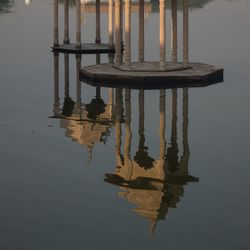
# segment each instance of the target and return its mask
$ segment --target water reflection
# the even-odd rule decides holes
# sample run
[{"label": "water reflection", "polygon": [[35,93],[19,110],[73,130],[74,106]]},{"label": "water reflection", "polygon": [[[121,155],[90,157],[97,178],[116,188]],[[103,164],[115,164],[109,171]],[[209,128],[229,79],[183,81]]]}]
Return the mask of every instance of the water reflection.
[{"label": "water reflection", "polygon": [[[165,138],[166,122],[166,90],[159,90],[159,156],[157,160],[148,154],[148,148],[145,144],[144,119],[145,114],[144,101],[144,90],[139,90],[138,102],[139,108],[139,119],[138,130],[139,136],[138,149],[133,155],[130,151],[132,142],[131,121],[131,90],[116,89],[116,106],[115,117],[116,145],[116,165],[115,174],[105,174],[105,182],[106,182],[122,187],[121,191],[119,192],[119,196],[136,205],[134,212],[147,219],[150,220],[150,230],[153,235],[158,220],[164,220],[169,208],[175,208],[184,194],[184,185],[190,182],[198,182],[199,178],[189,175],[188,168],[190,153],[188,142],[188,89],[182,89],[182,141],[182,152],[180,155],[177,140],[177,89],[172,89],[171,134],[171,139],[168,145]],[[125,129],[124,148],[124,153],[121,152],[122,140],[121,126],[123,115],[123,95],[125,91]]]},{"label": "water reflection", "polygon": [[[83,103],[81,96],[81,84],[79,78],[79,70],[81,66],[81,55],[75,55],[76,63],[76,95],[74,100],[71,96],[70,98],[69,90],[70,86],[69,81],[69,54],[64,54],[64,96],[62,105],[61,106],[59,95],[59,53],[54,52],[54,101],[53,108],[54,118],[60,118],[60,127],[65,129],[65,135],[78,143],[87,147],[89,153],[88,162],[90,162],[92,158],[92,152],[96,143],[101,143],[105,144],[110,133],[110,129],[112,126],[114,119],[113,90],[109,90],[108,102],[106,104],[101,96],[101,88],[97,87],[96,90],[96,94],[89,103]],[[100,58],[97,55],[97,64]]]},{"label": "water reflection", "polygon": [[[110,133],[111,126],[115,128],[115,153],[116,165],[114,173],[106,173],[104,181],[122,188],[118,195],[129,202],[135,204],[134,212],[150,221],[150,230],[153,236],[156,226],[158,220],[164,220],[169,208],[175,208],[184,194],[184,185],[190,182],[198,182],[199,178],[189,175],[188,166],[190,154],[188,139],[188,88],[179,89],[179,94],[181,91],[182,109],[182,115],[180,119],[182,122],[182,132],[178,131],[178,119],[177,115],[178,105],[178,93],[177,89],[170,90],[172,103],[171,108],[171,122],[171,134],[169,143],[167,143],[165,134],[166,128],[166,94],[167,90],[163,89],[159,90],[159,155],[157,158],[150,155],[149,150],[152,146],[145,136],[145,115],[150,115],[145,108],[145,90],[138,90],[138,124],[136,128],[138,132],[138,141],[135,151],[131,152],[133,141],[133,134],[132,132],[135,127],[131,125],[133,108],[132,110],[131,89],[108,89],[108,103],[103,100],[100,86],[95,88],[95,95],[89,103],[83,103],[81,96],[81,89],[78,71],[81,66],[81,55],[76,55],[76,96],[74,100],[70,97],[69,90],[69,55],[64,53],[64,96],[62,108],[60,104],[59,91],[59,54],[54,52],[54,117],[60,118],[60,127],[66,130],[65,135],[81,145],[85,145],[88,149],[89,153],[88,161],[91,162],[93,148],[96,143],[105,143]],[[182,137],[182,148],[178,144],[178,132]],[[101,62],[98,55],[96,62]],[[125,134],[121,133],[124,125]]]},{"label": "water reflection", "polygon": [[11,8],[14,6],[14,0],[0,0],[0,14],[9,13]]}]

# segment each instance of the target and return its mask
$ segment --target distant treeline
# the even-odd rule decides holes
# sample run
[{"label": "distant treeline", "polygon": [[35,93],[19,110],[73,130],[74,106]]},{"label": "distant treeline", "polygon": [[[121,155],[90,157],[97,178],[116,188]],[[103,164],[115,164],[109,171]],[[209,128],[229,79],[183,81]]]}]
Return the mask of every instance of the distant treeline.
[{"label": "distant treeline", "polygon": [[[189,0],[190,9],[195,9],[202,8],[208,3],[213,1],[215,0]],[[150,2],[152,6],[152,12],[159,12],[159,0],[150,0]],[[177,0],[177,5],[179,10],[182,10],[182,6],[183,0]],[[165,0],[166,2],[166,8],[170,8],[171,6],[171,0]],[[75,0],[69,0],[69,5],[71,6],[75,6]],[[59,0],[60,3],[64,3],[64,0]],[[91,1],[89,0],[85,1],[89,3]],[[108,2],[108,0],[105,1]],[[95,3],[95,1],[92,2]]]},{"label": "distant treeline", "polygon": [[0,14],[7,13],[11,11],[9,10],[13,7],[14,3],[14,0],[0,0]]}]

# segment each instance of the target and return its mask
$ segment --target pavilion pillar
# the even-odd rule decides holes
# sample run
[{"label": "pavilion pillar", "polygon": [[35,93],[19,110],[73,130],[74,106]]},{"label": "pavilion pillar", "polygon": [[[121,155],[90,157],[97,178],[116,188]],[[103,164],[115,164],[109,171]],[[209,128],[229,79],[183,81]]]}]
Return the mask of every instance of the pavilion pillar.
[{"label": "pavilion pillar", "polygon": [[120,14],[121,10],[120,6],[121,4],[121,0],[115,0],[115,65],[118,66],[121,64],[122,55],[121,54],[121,21]]},{"label": "pavilion pillar", "polygon": [[69,34],[69,0],[64,0],[64,42],[63,40],[64,44],[68,44],[70,43]]},{"label": "pavilion pillar", "polygon": [[123,45],[123,0],[120,0],[120,30],[121,44],[121,49]]},{"label": "pavilion pillar", "polygon": [[130,68],[131,64],[131,0],[125,0],[125,66],[129,68]]},{"label": "pavilion pillar", "polygon": [[143,63],[144,61],[144,0],[139,0],[139,29],[138,46],[138,61],[139,63]]},{"label": "pavilion pillar", "polygon": [[159,10],[160,24],[159,35],[160,53],[160,67],[161,69],[165,69],[166,53],[166,25],[165,8],[165,0],[159,0]]},{"label": "pavilion pillar", "polygon": [[171,28],[171,49],[172,50],[171,61],[174,63],[178,62],[177,61],[177,0],[172,0],[171,5],[171,9],[172,9],[171,13],[172,17]]},{"label": "pavilion pillar", "polygon": [[100,21],[101,23],[100,18],[100,0],[96,0],[96,36],[95,43],[101,43],[100,28]]},{"label": "pavilion pillar", "polygon": [[77,48],[81,48],[81,2],[80,0],[76,0],[76,46]]},{"label": "pavilion pillar", "polygon": [[58,22],[59,24],[58,17],[58,0],[54,0],[54,6],[53,4],[54,8],[53,6],[54,10],[54,42],[53,42],[55,47],[58,46],[59,46],[59,36],[58,25],[59,27]]},{"label": "pavilion pillar", "polygon": [[109,45],[113,45],[114,41],[113,40],[113,0],[109,0],[109,12],[108,16],[109,14],[108,23],[108,35]]},{"label": "pavilion pillar", "polygon": [[183,0],[183,64],[188,64],[189,60],[189,0]]}]

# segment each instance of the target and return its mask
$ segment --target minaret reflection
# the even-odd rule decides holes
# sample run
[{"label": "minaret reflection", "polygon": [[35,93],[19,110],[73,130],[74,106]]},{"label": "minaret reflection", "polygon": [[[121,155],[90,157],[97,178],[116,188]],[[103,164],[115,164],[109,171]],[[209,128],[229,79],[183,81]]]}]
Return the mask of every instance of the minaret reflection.
[{"label": "minaret reflection", "polygon": [[131,123],[131,94],[130,90],[125,90],[125,130],[124,159],[121,152],[122,136],[121,121],[123,116],[122,89],[116,90],[116,123],[115,127],[116,131],[116,165],[115,174],[105,174],[105,182],[107,182],[122,187],[119,196],[124,198],[136,205],[134,212],[150,221],[150,230],[153,236],[158,220],[164,220],[169,208],[176,208],[177,204],[180,200],[184,193],[184,186],[189,182],[198,182],[198,178],[188,175],[189,148],[188,143],[188,89],[183,89],[182,131],[183,153],[179,161],[178,159],[177,128],[177,89],[172,90],[172,107],[171,142],[168,148],[165,137],[166,123],[166,90],[160,90],[159,101],[159,141],[160,145],[159,154],[159,159],[155,159],[148,155],[147,147],[145,147],[144,122],[145,111],[144,108],[144,90],[139,90],[139,146],[133,161],[131,158],[131,152],[130,152],[132,140]]},{"label": "minaret reflection", "polygon": [[[96,143],[106,143],[107,139],[110,134],[110,129],[113,125],[114,117],[114,104],[113,100],[114,96],[113,89],[108,89],[108,101],[106,105],[101,96],[101,87],[96,87],[96,95],[89,103],[85,103],[82,99],[82,88],[79,76],[79,70],[81,66],[81,61],[82,57],[79,53],[75,55],[76,69],[75,73],[76,75],[76,88],[75,102],[70,95],[70,78],[71,80],[69,69],[69,54],[64,54],[64,93],[63,104],[61,108],[59,93],[60,83],[59,74],[59,53],[54,52],[54,101],[53,108],[54,118],[60,118],[60,127],[65,129],[65,135],[81,145],[85,145],[89,153],[88,162],[90,162],[92,158],[92,152]],[[100,60],[98,55],[96,60]]]}]

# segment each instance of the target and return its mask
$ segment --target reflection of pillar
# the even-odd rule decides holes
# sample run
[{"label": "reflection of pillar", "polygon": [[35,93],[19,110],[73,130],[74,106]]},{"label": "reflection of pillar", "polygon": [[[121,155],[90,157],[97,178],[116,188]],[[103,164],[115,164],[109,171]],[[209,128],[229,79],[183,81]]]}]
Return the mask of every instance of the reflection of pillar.
[{"label": "reflection of pillar", "polygon": [[172,144],[176,144],[177,140],[177,89],[172,89],[172,125],[171,142]]},{"label": "reflection of pillar", "polygon": [[68,44],[70,43],[69,34],[69,0],[64,0],[64,44]]},{"label": "reflection of pillar", "polygon": [[54,46],[59,46],[59,40],[58,25],[58,0],[54,0]]},{"label": "reflection of pillar", "polygon": [[126,89],[125,92],[125,116],[126,118],[125,123],[126,137],[124,147],[124,154],[125,158],[129,158],[130,160],[130,150],[132,138],[132,134],[130,125],[131,121],[131,91],[130,89]]},{"label": "reflection of pillar", "polygon": [[114,90],[113,88],[109,88],[108,91],[108,104],[110,107],[110,111],[109,116],[110,114],[111,119],[113,119],[113,111],[114,97],[114,93],[113,95]]},{"label": "reflection of pillar", "polygon": [[172,62],[177,62],[177,0],[172,0],[171,6],[172,10],[172,20],[171,25],[172,23],[171,32],[171,39],[172,57]]},{"label": "reflection of pillar", "polygon": [[100,0],[96,0],[96,37],[95,42],[97,43],[101,43],[100,30]]},{"label": "reflection of pillar", "polygon": [[96,54],[96,64],[100,64],[101,59],[101,55],[100,54]]},{"label": "reflection of pillar", "polygon": [[82,55],[78,54],[76,56],[76,85],[77,83],[76,89],[77,93],[76,100],[76,105],[79,109],[81,106],[81,85],[80,81],[79,72],[81,65],[81,56]]},{"label": "reflection of pillar", "polygon": [[183,63],[186,64],[188,63],[189,59],[189,0],[183,0]]},{"label": "reflection of pillar", "polygon": [[116,89],[116,102],[115,119],[115,123],[116,139],[116,143],[115,147],[116,151],[117,163],[120,162],[121,148],[121,135],[122,133],[121,128],[122,110],[122,97],[123,99],[122,89]]},{"label": "reflection of pillar", "polygon": [[131,61],[131,0],[125,0],[125,65],[126,67],[130,67]]},{"label": "reflection of pillar", "polygon": [[76,45],[79,49],[81,46],[81,4],[80,0],[76,0]]},{"label": "reflection of pillar", "polygon": [[114,62],[114,55],[115,57],[114,53],[108,53],[108,58],[109,64],[113,64]]},{"label": "reflection of pillar", "polygon": [[113,0],[109,0],[109,13],[108,26],[109,42],[110,45],[114,44],[113,43]]},{"label": "reflection of pillar", "polygon": [[160,105],[159,103],[160,109],[160,125],[159,129],[160,141],[160,161],[164,161],[162,163],[164,164],[165,153],[166,145],[165,135],[166,119],[166,104],[165,102],[166,90],[160,90]]},{"label": "reflection of pillar", "polygon": [[139,29],[138,46],[138,61],[139,63],[143,63],[144,61],[144,0],[139,0]]},{"label": "reflection of pillar", "polygon": [[144,90],[139,90],[139,131],[138,129],[139,135],[139,151],[143,151],[144,149],[145,138],[144,133]]},{"label": "reflection of pillar", "polygon": [[59,54],[58,52],[54,52],[54,107],[53,111],[55,116],[59,114],[59,83]]},{"label": "reflection of pillar", "polygon": [[117,66],[120,65],[121,61],[121,22],[120,15],[121,10],[120,6],[121,4],[121,0],[115,0],[115,53],[116,51],[115,58],[115,63]]},{"label": "reflection of pillar", "polygon": [[179,162],[178,161],[178,153],[177,134],[177,91],[178,90],[174,89],[172,91],[172,114],[171,139],[171,143],[167,151],[167,160],[169,168],[169,170],[173,173],[175,173],[178,169]]},{"label": "reflection of pillar", "polygon": [[69,54],[65,53],[64,56],[64,75],[65,87],[64,91],[65,95],[65,98],[68,98],[69,96]]},{"label": "reflection of pillar", "polygon": [[183,91],[183,124],[182,128],[183,136],[183,148],[184,154],[187,153],[189,153],[188,136],[188,88],[184,88]]},{"label": "reflection of pillar", "polygon": [[165,42],[166,38],[166,29],[165,24],[166,26],[165,9],[165,0],[159,0],[159,9],[160,25],[159,34],[160,52],[160,68],[164,69],[165,68],[166,52],[166,46]]}]

